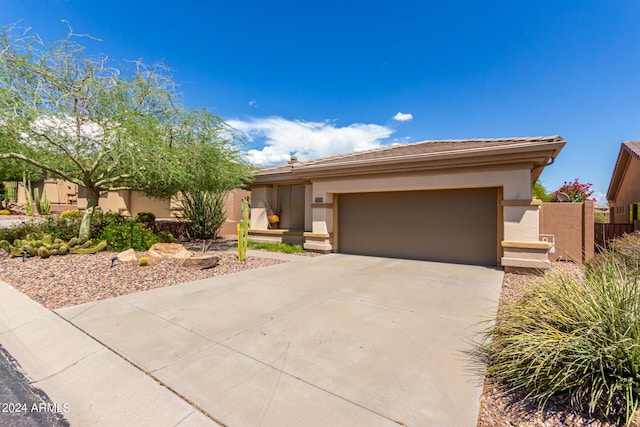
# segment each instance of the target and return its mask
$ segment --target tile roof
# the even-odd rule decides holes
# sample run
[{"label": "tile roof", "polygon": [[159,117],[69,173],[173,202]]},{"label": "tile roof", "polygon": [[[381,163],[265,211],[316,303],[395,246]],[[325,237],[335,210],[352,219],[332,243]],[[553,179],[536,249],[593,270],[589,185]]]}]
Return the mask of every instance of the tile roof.
[{"label": "tile roof", "polygon": [[623,147],[624,147],[635,157],[639,159],[640,159],[640,141],[627,141],[622,143]]},{"label": "tile roof", "polygon": [[481,149],[486,148],[499,148],[524,144],[529,145],[543,143],[564,142],[563,137],[556,135],[551,136],[529,137],[499,138],[493,138],[438,140],[430,140],[414,143],[398,144],[324,158],[290,164],[264,169],[257,173],[275,173],[291,171],[297,166],[336,165],[347,162],[386,159],[416,155],[423,155]]}]

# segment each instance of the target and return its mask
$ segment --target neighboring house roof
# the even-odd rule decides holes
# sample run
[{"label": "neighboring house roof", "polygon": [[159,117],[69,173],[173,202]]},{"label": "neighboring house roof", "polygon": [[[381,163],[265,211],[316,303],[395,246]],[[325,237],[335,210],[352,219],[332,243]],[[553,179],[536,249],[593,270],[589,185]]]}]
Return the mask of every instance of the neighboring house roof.
[{"label": "neighboring house roof", "polygon": [[454,140],[435,140],[406,144],[400,144],[303,162],[292,161],[285,165],[262,170],[257,173],[255,183],[301,179],[306,179],[325,176],[340,176],[358,174],[472,166],[530,162],[533,166],[534,181],[538,178],[543,168],[553,161],[566,142],[561,136],[553,136]]},{"label": "neighboring house roof", "polygon": [[632,158],[640,159],[640,141],[627,141],[622,143],[620,149],[607,193],[607,200],[611,202],[615,200],[621,184],[629,164]]}]

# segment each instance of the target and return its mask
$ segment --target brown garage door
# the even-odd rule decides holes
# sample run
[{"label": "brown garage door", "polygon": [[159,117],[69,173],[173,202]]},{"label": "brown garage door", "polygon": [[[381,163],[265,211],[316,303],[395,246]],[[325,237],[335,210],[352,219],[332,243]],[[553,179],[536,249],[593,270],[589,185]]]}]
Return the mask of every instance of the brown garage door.
[{"label": "brown garage door", "polygon": [[383,192],[340,194],[338,208],[338,226],[339,252],[353,254],[493,266],[497,264],[497,188],[478,188],[473,189]]}]

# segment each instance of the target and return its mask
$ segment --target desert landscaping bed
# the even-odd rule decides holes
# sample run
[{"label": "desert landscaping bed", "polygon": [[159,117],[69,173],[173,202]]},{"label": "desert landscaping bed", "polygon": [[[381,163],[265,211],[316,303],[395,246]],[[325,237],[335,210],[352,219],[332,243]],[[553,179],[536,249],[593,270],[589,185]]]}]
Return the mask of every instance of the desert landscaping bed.
[{"label": "desert landscaping bed", "polygon": [[[19,258],[9,259],[5,251],[0,251],[0,279],[16,288],[49,309],[55,309],[162,287],[170,286],[197,280],[278,264],[286,261],[268,258],[250,257],[244,262],[240,262],[235,254],[224,252],[208,252],[220,257],[219,264],[214,268],[198,270],[179,266],[181,260],[173,259],[152,260],[149,265],[143,267],[134,262],[126,262],[116,261],[111,268],[111,258],[116,254],[109,252],[102,252],[92,255],[78,255],[56,256],[45,259],[34,257],[23,260]],[[147,255],[143,252],[136,254],[140,257]]]},{"label": "desert landscaping bed", "polygon": [[[527,399],[524,393],[508,392],[491,378],[486,378],[485,380],[478,422],[478,427],[504,427],[508,426],[529,427],[562,427],[566,426],[579,427],[614,427],[615,424],[590,417],[586,414],[574,410],[568,398],[562,396],[549,401],[544,410],[539,410],[536,404]],[[499,306],[499,311],[506,305],[514,303],[523,296],[523,285],[533,280],[537,280],[536,276],[506,273],[504,277]],[[553,269],[566,272],[575,272],[580,268],[572,263],[557,262],[553,264]]]}]

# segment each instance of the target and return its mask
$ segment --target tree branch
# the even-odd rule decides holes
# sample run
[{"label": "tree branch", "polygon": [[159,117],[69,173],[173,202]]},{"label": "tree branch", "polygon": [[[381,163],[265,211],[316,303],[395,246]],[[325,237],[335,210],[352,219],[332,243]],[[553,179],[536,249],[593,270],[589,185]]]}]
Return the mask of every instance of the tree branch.
[{"label": "tree branch", "polygon": [[119,187],[110,187],[107,191],[103,192],[105,193],[109,191],[118,191],[125,190],[129,190],[133,189],[129,186],[121,186]]},{"label": "tree branch", "polygon": [[129,174],[123,174],[121,175],[110,178],[104,179],[96,182],[93,184],[97,187],[101,187],[105,185],[115,183],[121,180],[125,180],[133,177]]},{"label": "tree branch", "polygon": [[71,160],[83,173],[86,172],[83,166],[63,145],[58,143],[52,139],[46,134],[45,133],[33,132],[36,135],[44,138],[51,144],[63,151]]},{"label": "tree branch", "polygon": [[66,180],[74,183],[80,185],[84,186],[84,183],[82,181],[72,177],[69,175],[46,165],[35,160],[29,158],[21,154],[17,153],[2,153],[0,156],[0,160],[7,159],[14,159],[23,161],[43,170],[50,172]]}]

